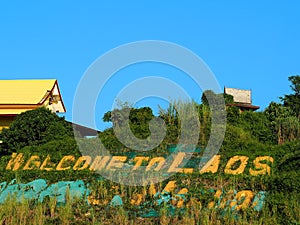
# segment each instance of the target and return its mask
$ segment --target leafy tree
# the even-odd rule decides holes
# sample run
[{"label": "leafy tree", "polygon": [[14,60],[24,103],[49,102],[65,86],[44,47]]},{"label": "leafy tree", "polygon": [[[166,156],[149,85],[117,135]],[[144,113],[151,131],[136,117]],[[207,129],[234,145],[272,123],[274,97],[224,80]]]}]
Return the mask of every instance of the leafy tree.
[{"label": "leafy tree", "polygon": [[[154,116],[152,112],[152,109],[148,107],[144,107],[139,109],[137,109],[130,107],[125,107],[120,109],[116,109],[112,111],[110,111],[104,114],[103,119],[104,122],[112,122],[114,127],[120,127],[125,124],[123,123],[129,122],[129,126],[134,135],[138,138],[142,139],[147,138],[150,134],[149,126],[149,122],[154,118]],[[128,116],[129,114],[129,120],[127,120],[126,116]]]},{"label": "leafy tree", "polygon": [[285,95],[284,96],[284,97],[279,98],[283,101],[283,105],[287,107],[290,107],[293,112],[295,113],[299,120],[300,118],[300,76],[298,75],[294,75],[296,76],[291,76],[287,79],[292,83],[290,86],[293,92],[294,92],[293,94]]},{"label": "leafy tree", "polygon": [[252,137],[251,138],[256,140],[262,143],[268,144],[272,144],[276,143],[276,139],[274,135],[274,134],[270,128],[270,122],[264,113],[262,112],[245,111],[241,113],[240,114],[238,118],[238,119],[234,125],[241,128],[246,131],[250,133]]},{"label": "leafy tree", "polygon": [[293,111],[292,111],[290,107],[287,107],[279,103],[273,102],[271,102],[267,108],[266,108],[264,112],[267,118],[272,122],[273,122],[278,118],[285,118],[290,116],[294,116],[295,115]]},{"label": "leafy tree", "polygon": [[276,121],[276,128],[278,136],[278,144],[282,144],[288,141],[292,141],[296,140],[300,138],[300,124],[296,116],[290,116],[289,117],[283,118],[278,118]]},{"label": "leafy tree", "polygon": [[200,124],[200,129],[199,142],[201,147],[207,146],[206,145],[207,143],[210,135],[211,123],[211,112],[208,105],[204,104],[200,104],[198,108]]},{"label": "leafy tree", "polygon": [[226,131],[222,146],[221,151],[222,152],[226,153],[227,151],[230,152],[235,152],[242,149],[246,149],[249,143],[254,142],[252,135],[251,136],[250,132],[244,130],[243,128],[235,126],[229,124],[226,128]]},{"label": "leafy tree", "polygon": [[208,90],[204,91],[201,97],[201,101],[203,105],[209,105],[209,100],[214,98],[216,94],[211,90]]},{"label": "leafy tree", "polygon": [[224,103],[226,104],[230,104],[234,103],[234,101],[233,96],[225,93],[220,94],[216,94],[211,90],[207,90],[203,92],[201,99],[202,104],[207,105],[209,105],[209,102],[214,104],[218,104],[220,103],[220,99],[224,98]]},{"label": "leafy tree", "polygon": [[14,151],[16,151],[26,146],[31,146],[40,145],[48,142],[54,140],[61,140],[67,137],[73,137],[73,130],[71,125],[62,118],[53,113],[49,110],[43,107],[33,110],[27,111],[18,115],[11,124],[8,129],[3,129],[1,134],[1,138],[2,142],[0,152],[3,154],[8,154]]},{"label": "leafy tree", "polygon": [[300,123],[292,109],[279,103],[271,102],[267,108],[265,109],[264,113],[270,122],[270,128],[272,131],[275,138],[276,136],[277,142],[278,144],[282,144],[288,141],[292,141],[297,139],[300,138]]},{"label": "leafy tree", "polygon": [[114,128],[108,128],[99,134],[99,137],[101,141],[105,147],[107,149],[112,153],[120,152],[124,150],[125,146],[121,143],[115,135],[113,129]]},{"label": "leafy tree", "polygon": [[[149,138],[151,134],[149,127],[149,122],[155,118],[152,112],[152,109],[148,107],[139,108],[137,109],[127,105],[124,105],[119,108],[115,109],[104,114],[103,119],[104,122],[113,122],[113,128],[107,129],[98,135],[105,147],[111,151],[122,151],[125,149],[125,145],[130,146],[136,143],[132,143],[132,135],[128,134],[132,131],[133,136],[138,139],[150,141]],[[118,131],[118,135],[114,133]],[[124,140],[124,143],[119,140]],[[130,129],[128,131],[128,124]]]},{"label": "leafy tree", "polygon": [[180,125],[178,113],[176,109],[175,103],[170,103],[167,109],[165,110],[161,108],[160,107],[159,113],[159,117],[163,119],[164,120],[167,127],[167,130],[165,140],[168,144],[174,144],[178,142],[179,131],[179,127]]}]

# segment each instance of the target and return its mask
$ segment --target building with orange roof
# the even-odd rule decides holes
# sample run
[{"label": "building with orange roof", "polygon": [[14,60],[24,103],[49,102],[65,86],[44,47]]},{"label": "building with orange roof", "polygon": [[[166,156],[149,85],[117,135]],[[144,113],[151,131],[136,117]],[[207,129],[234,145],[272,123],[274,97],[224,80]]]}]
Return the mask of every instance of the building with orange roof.
[{"label": "building with orange roof", "polygon": [[25,111],[35,109],[39,107],[45,107],[53,112],[58,113],[65,113],[66,111],[59,88],[57,79],[50,79],[48,80],[0,80],[0,131],[4,128],[8,128],[10,124],[13,120],[15,116]]}]

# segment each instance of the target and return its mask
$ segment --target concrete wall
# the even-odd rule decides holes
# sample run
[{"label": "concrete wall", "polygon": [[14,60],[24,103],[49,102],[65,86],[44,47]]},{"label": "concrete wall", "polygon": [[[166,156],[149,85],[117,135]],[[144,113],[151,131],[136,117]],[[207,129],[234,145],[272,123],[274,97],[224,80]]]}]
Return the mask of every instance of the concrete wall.
[{"label": "concrete wall", "polygon": [[251,94],[251,90],[243,90],[232,88],[225,88],[225,93],[228,94],[232,95],[234,99],[234,102],[239,103],[243,103],[252,104]]}]

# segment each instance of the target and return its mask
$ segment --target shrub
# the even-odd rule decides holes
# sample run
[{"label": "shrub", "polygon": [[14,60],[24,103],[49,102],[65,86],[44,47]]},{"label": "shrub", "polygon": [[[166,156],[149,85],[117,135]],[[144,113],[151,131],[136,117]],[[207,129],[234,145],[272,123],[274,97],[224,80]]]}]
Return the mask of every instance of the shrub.
[{"label": "shrub", "polygon": [[9,129],[3,129],[1,135],[1,139],[3,142],[1,145],[0,154],[9,154],[22,148],[26,146],[31,146],[43,144],[50,141],[55,140],[61,140],[67,137],[73,137],[73,130],[70,124],[65,121],[64,118],[60,118],[49,110],[42,107],[37,109],[24,112],[24,113],[19,114],[11,124]]}]

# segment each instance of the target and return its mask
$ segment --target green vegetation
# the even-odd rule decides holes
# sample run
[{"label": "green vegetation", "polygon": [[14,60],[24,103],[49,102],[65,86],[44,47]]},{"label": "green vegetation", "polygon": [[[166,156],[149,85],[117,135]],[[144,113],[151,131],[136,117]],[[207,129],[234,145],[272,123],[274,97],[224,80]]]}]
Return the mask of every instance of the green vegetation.
[{"label": "green vegetation", "polygon": [[283,100],[283,105],[290,108],[299,119],[300,113],[300,76],[296,75],[298,76],[291,76],[288,78],[291,83],[292,83],[290,86],[293,92],[292,94],[284,95],[284,97],[281,97],[282,102]]},{"label": "green vegetation", "polygon": [[9,154],[13,152],[17,151],[26,146],[34,146],[39,145],[55,140],[61,140],[68,137],[73,137],[73,130],[70,124],[65,121],[64,118],[61,118],[54,114],[49,110],[42,107],[35,110],[27,111],[18,115],[12,123],[9,129],[3,129],[0,135],[0,139],[4,142],[0,146],[0,152],[3,154]]},{"label": "green vegetation", "polygon": [[[25,157],[36,154],[43,158],[50,154],[52,161],[56,163],[65,155],[72,155],[79,157],[80,153],[74,139],[71,126],[62,119],[45,109],[39,109],[23,113],[18,116],[9,129],[3,131],[0,135],[3,141],[0,150],[2,156],[0,160],[0,181],[9,181],[16,178],[18,182],[27,182],[37,178],[44,178],[50,182],[81,179],[91,184],[91,189],[95,190],[102,204],[91,206],[80,200],[69,199],[65,205],[56,205],[51,199],[43,204],[31,202],[16,203],[12,200],[0,206],[0,224],[153,224],[295,224],[299,224],[300,218],[299,202],[300,196],[300,114],[300,76],[289,76],[292,93],[284,95],[281,99],[282,103],[271,102],[263,112],[241,111],[236,107],[230,106],[220,110],[226,110],[227,120],[225,137],[219,153],[222,157],[217,175],[211,174],[177,174],[171,178],[178,181],[178,185],[189,189],[186,209],[170,216],[167,207],[148,206],[157,209],[160,213],[158,217],[146,218],[139,216],[137,207],[128,203],[136,193],[143,193],[148,187],[127,187],[119,184],[117,189],[113,189],[117,184],[99,178],[99,175],[88,170],[76,171],[42,171],[38,170],[22,171],[6,171],[5,167],[11,157],[12,152],[24,153]],[[171,103],[167,109],[161,109],[158,116],[153,115],[151,108],[147,107],[137,109],[126,105],[105,114],[102,120],[112,123],[121,130],[126,128],[123,123],[129,114],[129,127],[136,138],[145,139],[150,141],[156,138],[151,135],[149,124],[151,120],[163,120],[166,126],[166,135],[159,146],[146,153],[151,157],[169,154],[167,147],[178,144],[181,130],[180,107],[188,104],[196,108],[200,124],[194,123],[193,116],[189,111],[185,111],[184,116],[190,122],[188,126],[192,129],[200,129],[197,148],[204,150],[210,137],[211,123],[211,110],[208,102],[217,101],[221,97],[225,97],[225,103],[229,104],[234,101],[231,95],[218,95],[210,91],[205,91],[202,97],[202,103],[184,103],[179,101]],[[207,204],[214,200],[212,195],[200,194],[200,190],[209,188],[230,190],[234,189],[241,190],[266,191],[267,195],[262,211],[257,212],[252,209],[242,210],[237,213],[227,212],[214,208],[208,209]],[[122,155],[134,152],[118,140],[111,127],[98,135],[106,148],[114,155]],[[229,175],[224,173],[226,162],[232,157],[237,155],[248,156],[249,160],[244,173],[237,175]],[[251,176],[248,171],[254,168],[253,159],[258,156],[270,156],[274,158],[274,163],[269,165],[271,169],[271,175]],[[104,202],[110,201],[116,193],[127,199],[123,206],[108,208]],[[201,157],[201,153],[193,153],[192,160]],[[153,130],[160,130],[158,125],[151,128]],[[160,192],[165,183],[157,187]]]},{"label": "green vegetation", "polygon": [[[44,225],[57,224],[69,225],[88,224],[93,224],[97,225],[104,224],[119,224],[130,225],[139,224],[143,225],[150,224],[173,224],[177,225],[188,224],[229,225],[234,224],[238,225],[247,224],[257,225],[262,224],[298,224],[300,217],[299,200],[292,195],[288,198],[283,194],[278,194],[276,199],[282,199],[279,203],[274,200],[269,200],[262,212],[256,212],[252,210],[247,210],[239,212],[239,218],[237,219],[236,215],[229,212],[225,212],[222,217],[219,210],[206,208],[198,200],[192,200],[187,209],[183,213],[173,216],[168,215],[167,207],[162,207],[158,217],[146,218],[135,216],[134,213],[135,208],[131,208],[131,214],[123,208],[125,207],[114,207],[108,208],[101,205],[90,207],[80,200],[67,198],[66,205],[56,205],[55,200],[51,199],[43,204],[24,201],[21,203],[16,203],[13,199],[9,200],[4,204],[0,204],[0,224],[11,225],[22,224],[35,225],[46,224]],[[104,187],[100,188],[105,193],[112,192]],[[109,196],[102,196],[105,198],[109,198]]]}]

